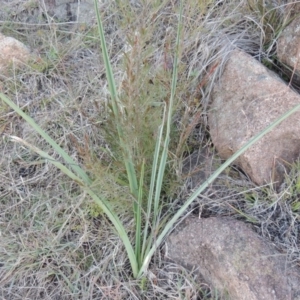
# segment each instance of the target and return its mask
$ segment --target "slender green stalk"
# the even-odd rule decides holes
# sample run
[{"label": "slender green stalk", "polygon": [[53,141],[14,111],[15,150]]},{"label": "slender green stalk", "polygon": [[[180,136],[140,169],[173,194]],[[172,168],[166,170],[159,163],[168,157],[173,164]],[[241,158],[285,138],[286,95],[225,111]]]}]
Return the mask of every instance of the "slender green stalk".
[{"label": "slender green stalk", "polygon": [[[152,170],[149,193],[148,198],[146,220],[144,230],[144,235],[142,247],[142,256],[143,260],[147,253],[151,247],[151,244],[155,242],[157,232],[159,225],[158,220],[160,211],[159,207],[161,196],[162,183],[163,183],[168,154],[170,138],[171,124],[173,112],[174,101],[176,89],[178,69],[178,59],[180,39],[183,4],[181,0],[180,5],[180,14],[177,32],[176,46],[173,69],[170,100],[168,106],[165,104],[162,123],[158,131],[158,135],[152,165]],[[167,120],[166,130],[161,156],[160,154],[160,150],[163,138],[163,132],[165,124],[165,117]],[[150,222],[149,218],[152,216],[152,228],[149,236],[149,228]],[[152,200],[154,195],[154,201]]]},{"label": "slender green stalk", "polygon": [[141,251],[141,244],[142,224],[142,214],[143,194],[143,186],[144,182],[143,181],[144,177],[145,165],[145,161],[143,161],[142,166],[140,178],[138,200],[137,205],[135,205],[135,209],[136,227],[136,233],[135,252],[136,259],[137,261],[139,266],[142,264],[141,259],[142,254]]},{"label": "slender green stalk", "polygon": [[[47,153],[32,145],[24,140],[20,138],[15,136],[10,136],[11,140],[15,142],[21,143],[28,148],[35,152],[39,155],[44,159],[49,161],[64,173],[81,186],[85,186],[86,182],[85,182],[80,178],[77,176],[65,166],[61,163],[53,158]],[[1,98],[1,94],[0,96]]]},{"label": "slender green stalk", "polygon": [[161,197],[161,190],[166,166],[169,147],[171,127],[172,117],[173,115],[174,101],[176,90],[177,81],[178,73],[178,59],[179,53],[180,37],[182,24],[183,2],[184,1],[180,1],[180,9],[178,26],[177,30],[176,47],[174,59],[172,78],[171,89],[171,94],[169,103],[168,107],[167,122],[164,144],[161,156],[160,164],[156,181],[156,186],[154,202],[154,224],[157,220],[157,214],[159,210],[158,208]]},{"label": "slender green stalk", "polygon": [[118,105],[119,101],[118,94],[114,77],[106,45],[104,32],[102,23],[98,7],[98,1],[94,0],[95,9],[97,18],[98,28],[100,39],[101,46],[102,50],[102,54],[106,70],[106,74],[108,81],[112,105],[114,116],[114,120],[116,123],[120,144],[123,150],[124,160],[128,179],[131,192],[136,200],[138,197],[138,183],[134,165],[131,154],[129,148],[124,140],[124,135],[121,127],[120,120],[121,116]]},{"label": "slender green stalk", "polygon": [[0,93],[0,98],[15,111],[30,125],[32,126],[34,130],[42,136],[53,148],[56,151],[60,154],[65,161],[73,170],[86,184],[90,184],[91,182],[90,178],[87,175],[70,156],[44,131],[32,118],[25,113],[14,103],[2,93]]},{"label": "slender green stalk", "polygon": [[144,257],[146,252],[146,248],[148,244],[147,241],[149,237],[148,238],[148,233],[150,222],[150,217],[152,213],[153,207],[153,197],[155,186],[157,174],[157,169],[159,161],[159,155],[162,141],[163,131],[163,126],[165,123],[165,119],[164,121],[166,106],[164,106],[162,125],[159,127],[155,150],[154,152],[154,156],[152,164],[152,172],[151,176],[150,187],[148,196],[147,209],[145,224],[144,231],[144,236],[142,246],[142,257]]},{"label": "slender green stalk", "polygon": [[[21,143],[47,160],[53,164],[87,191],[87,192],[92,198],[96,202],[106,215],[113,224],[125,246],[131,265],[134,277],[136,277],[138,272],[139,268],[136,258],[136,256],[128,236],[123,225],[117,215],[114,213],[109,204],[105,199],[101,198],[93,192],[91,188],[83,181],[61,163],[57,161],[45,152],[27,142],[20,138],[16,137],[11,137],[13,141]],[[63,151],[52,139],[52,143],[56,144],[58,148],[58,153]],[[33,121],[33,126],[34,130],[37,124]]]}]

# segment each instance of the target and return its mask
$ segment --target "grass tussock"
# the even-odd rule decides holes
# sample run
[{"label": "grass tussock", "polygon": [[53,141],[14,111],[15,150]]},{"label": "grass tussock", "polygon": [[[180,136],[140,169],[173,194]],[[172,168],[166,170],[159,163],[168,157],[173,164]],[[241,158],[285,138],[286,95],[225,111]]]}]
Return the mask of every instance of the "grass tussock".
[{"label": "grass tussock", "polygon": [[[24,13],[12,15],[16,3],[7,1],[1,15],[0,31],[17,38],[34,49],[35,58],[18,69],[13,65],[5,76],[0,74],[0,89],[43,129],[92,179],[92,190],[107,200],[129,233],[129,239],[133,244],[135,227],[133,205],[135,199],[129,187],[124,158],[118,137],[118,123],[121,129],[138,177],[143,177],[144,195],[149,193],[153,156],[160,126],[164,121],[164,111],[170,100],[179,10],[178,1],[121,1],[111,2],[100,8],[112,71],[116,82],[120,118],[116,121],[111,103],[106,70],[100,55],[101,51],[95,16],[94,26],[88,27],[57,23],[47,15],[34,26],[24,21]],[[164,260],[163,249],[159,248],[151,260],[147,274],[141,279],[133,279],[129,260],[122,242],[103,212],[77,184],[57,169],[49,160],[39,156],[22,144],[11,141],[10,136],[17,136],[47,153],[54,161],[63,162],[62,157],[4,102],[0,102],[0,233],[0,297],[6,299],[218,299],[217,293],[198,278],[196,273],[187,271]],[[206,122],[209,98],[213,85],[220,75],[231,50],[238,47],[264,62],[274,62],[274,46],[280,33],[292,17],[292,7],[282,1],[269,7],[259,0],[239,1],[209,1],[184,2],[178,56],[180,60],[170,133],[170,141],[160,203],[160,230],[166,223],[165,216],[176,213],[196,187],[191,182],[194,164],[186,170],[186,157],[193,153],[203,151],[212,156],[217,168],[221,163],[215,155],[208,133]],[[299,264],[298,246],[299,208],[297,197],[299,190],[299,165],[295,165],[278,194],[269,186],[255,188],[239,170],[228,168],[215,184],[210,186],[186,210],[186,214],[192,211],[203,217],[215,215],[231,215],[253,223],[258,232],[288,253],[295,264]],[[148,209],[145,196],[142,202],[143,215]],[[36,8],[29,6],[28,11]]]}]

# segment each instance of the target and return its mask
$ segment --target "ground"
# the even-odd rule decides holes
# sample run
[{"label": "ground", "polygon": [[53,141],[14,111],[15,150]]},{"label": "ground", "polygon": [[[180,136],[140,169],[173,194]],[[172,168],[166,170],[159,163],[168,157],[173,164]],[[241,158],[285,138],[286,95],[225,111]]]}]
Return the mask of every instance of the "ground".
[{"label": "ground", "polygon": [[[156,252],[143,279],[134,279],[123,243],[108,218],[83,188],[46,159],[10,137],[16,136],[46,152],[56,161],[63,162],[62,157],[27,123],[5,103],[0,101],[0,179],[0,299],[219,299],[214,289],[196,276],[196,272],[187,270],[164,259],[163,244]],[[133,198],[129,190],[116,126],[117,122],[111,111],[110,93],[100,45],[96,16],[89,25],[58,21],[38,9],[38,2],[26,1],[27,6],[20,9],[22,1],[4,1],[0,21],[0,31],[21,41],[32,49],[33,59],[20,67],[12,65],[5,74],[0,74],[0,89],[58,143],[93,180],[92,188],[95,193],[107,199],[123,223],[132,240],[134,231]],[[206,121],[211,89],[221,73],[229,53],[235,46],[271,64],[274,55],[273,42],[279,36],[272,17],[276,11],[276,26],[282,25],[285,8],[283,1],[270,8],[258,0],[198,1],[184,1],[182,32],[179,45],[180,59],[167,165],[160,201],[163,213],[174,214],[192,192],[191,175],[183,167],[184,161],[190,154],[204,150],[215,157],[215,163],[220,164],[210,139]],[[117,1],[100,5],[107,46],[120,98],[125,144],[130,146],[137,173],[141,175],[143,166],[145,170],[145,183],[149,182],[155,143],[162,120],[162,106],[170,100],[173,62],[176,51],[176,38],[180,1]],[[267,240],[271,240],[277,248],[289,254],[290,259],[299,265],[299,201],[299,167],[296,163],[279,193],[273,190],[272,185],[261,187],[254,186],[241,171],[231,167],[218,182],[195,200],[184,215],[191,212],[203,217],[228,215],[253,224],[253,228]]]}]

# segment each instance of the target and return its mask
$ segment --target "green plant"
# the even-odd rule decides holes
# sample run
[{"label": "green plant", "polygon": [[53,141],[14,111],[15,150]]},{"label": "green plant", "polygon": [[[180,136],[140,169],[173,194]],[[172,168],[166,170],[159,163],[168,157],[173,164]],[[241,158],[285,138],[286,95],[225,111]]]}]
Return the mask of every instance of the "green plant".
[{"label": "green plant", "polygon": [[91,179],[62,148],[25,113],[3,94],[0,93],[0,98],[26,120],[53,148],[64,160],[65,164],[60,163],[40,149],[17,137],[12,137],[12,140],[22,143],[56,166],[63,172],[80,185],[101,208],[115,228],[126,249],[134,278],[141,277],[146,271],[152,256],[176,223],[184,214],[187,208],[208,185],[240,155],[265,134],[298,109],[300,105],[288,112],[251,140],[228,160],[205,182],[188,198],[183,206],[172,216],[162,216],[162,194],[166,171],[168,165],[170,137],[176,90],[178,67],[180,38],[183,6],[183,0],[180,5],[180,13],[172,75],[172,81],[170,89],[170,97],[162,102],[154,102],[153,106],[161,107],[162,121],[155,133],[156,139],[151,166],[150,181],[146,176],[148,164],[145,160],[134,161],[134,152],[139,150],[131,145],[131,137],[124,133],[124,123],[128,117],[125,106],[123,110],[122,95],[117,90],[107,49],[101,20],[96,0],[95,1],[95,8],[97,15],[99,32],[103,57],[106,68],[106,75],[109,84],[111,100],[112,117],[116,127],[120,152],[124,162],[126,176],[119,179],[123,185],[128,185],[129,189],[128,198],[133,198],[133,210],[135,218],[135,237],[133,242],[130,235],[107,199],[96,193]]}]

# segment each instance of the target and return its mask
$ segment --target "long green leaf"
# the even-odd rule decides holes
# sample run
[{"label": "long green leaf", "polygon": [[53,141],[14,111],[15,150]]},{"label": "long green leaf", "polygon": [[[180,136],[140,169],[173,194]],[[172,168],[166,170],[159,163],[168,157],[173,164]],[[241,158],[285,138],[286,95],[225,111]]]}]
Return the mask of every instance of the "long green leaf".
[{"label": "long green leaf", "polygon": [[136,203],[135,208],[136,228],[136,233],[135,250],[135,254],[139,267],[141,264],[141,255],[142,257],[141,249],[141,245],[142,225],[142,209],[143,201],[144,177],[145,165],[145,161],[143,161],[142,166],[140,178],[139,187],[139,191],[137,205]]},{"label": "long green leaf", "polygon": [[128,147],[124,141],[124,135],[121,127],[120,120],[121,116],[118,105],[119,101],[118,94],[114,77],[106,45],[104,32],[98,6],[98,1],[94,0],[95,9],[97,18],[98,28],[101,46],[102,50],[102,54],[106,70],[106,74],[108,81],[112,105],[114,116],[114,120],[116,123],[120,144],[123,151],[124,161],[131,192],[137,200],[138,197],[138,183],[134,165],[130,151]]},{"label": "long green leaf", "polygon": [[86,190],[87,192],[103,211],[112,223],[117,231],[119,236],[123,242],[129,258],[131,265],[134,277],[136,277],[138,273],[139,268],[134,251],[127,234],[118,216],[114,213],[109,204],[105,199],[101,198],[93,192],[91,188],[84,182],[67,168],[61,163],[57,161],[45,152],[20,138],[12,136],[14,137],[11,137],[13,141],[21,143],[47,160],[58,168],[64,173]]},{"label": "long green leaf", "polygon": [[15,111],[31,126],[32,126],[34,130],[42,136],[53,148],[65,161],[74,171],[86,184],[90,184],[91,182],[90,178],[87,175],[70,156],[51,138],[32,118],[25,113],[13,102],[2,93],[0,93],[0,98]]},{"label": "long green leaf", "polygon": [[180,39],[182,23],[183,5],[183,1],[180,1],[180,9],[178,26],[177,30],[176,47],[174,59],[172,78],[171,87],[171,94],[169,103],[168,107],[167,120],[166,132],[163,149],[162,151],[161,158],[156,184],[156,188],[154,202],[154,228],[157,221],[157,217],[159,202],[161,199],[161,192],[165,171],[166,166],[169,147],[171,127],[173,112],[174,101],[176,90],[177,81],[178,73],[178,61],[179,53]]},{"label": "long green leaf", "polygon": [[150,223],[150,219],[152,214],[152,212],[155,208],[153,206],[153,198],[156,180],[157,174],[157,170],[159,162],[159,157],[162,140],[165,121],[166,106],[164,105],[163,117],[162,124],[159,128],[155,147],[154,155],[152,163],[152,171],[151,176],[150,187],[148,196],[147,209],[145,224],[144,231],[144,236],[142,246],[142,261],[144,257],[146,252],[148,242],[146,241],[149,241],[148,236],[149,227]]},{"label": "long green leaf", "polygon": [[86,183],[83,181],[65,166],[61,163],[50,156],[49,154],[34,146],[22,139],[18,137],[14,136],[10,136],[11,140],[15,142],[21,143],[28,148],[35,152],[39,155],[46,160],[47,160],[54,165],[64,173],[81,186],[85,186]]}]

